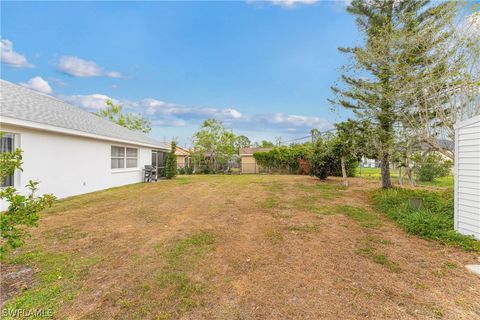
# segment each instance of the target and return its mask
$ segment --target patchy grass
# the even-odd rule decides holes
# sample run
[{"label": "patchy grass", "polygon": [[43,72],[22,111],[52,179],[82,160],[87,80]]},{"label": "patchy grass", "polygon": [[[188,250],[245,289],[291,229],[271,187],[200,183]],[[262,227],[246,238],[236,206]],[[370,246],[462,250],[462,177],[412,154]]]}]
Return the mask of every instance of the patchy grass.
[{"label": "patchy grass", "polygon": [[263,208],[270,209],[277,207],[278,203],[276,197],[272,196],[266,197],[262,205]]},{"label": "patchy grass", "polygon": [[[6,262],[12,264],[19,264],[32,266],[40,271],[36,274],[37,282],[34,287],[28,289],[18,296],[7,302],[4,308],[7,315],[13,315],[15,310],[43,310],[52,315],[58,310],[60,306],[74,298],[79,288],[79,280],[92,266],[97,264],[102,260],[100,256],[82,257],[77,257],[73,255],[50,252],[32,251],[11,257]],[[7,316],[1,319],[14,319]]]},{"label": "patchy grass", "polygon": [[[6,301],[9,308],[53,308],[55,319],[223,319],[253,318],[258,319],[304,317],[315,319],[348,318],[396,319],[406,315],[432,319],[434,308],[441,308],[444,318],[474,319],[480,307],[478,296],[479,285],[475,277],[462,267],[466,261],[476,261],[477,254],[454,248],[440,250],[406,234],[391,224],[376,228],[381,216],[368,209],[367,190],[379,186],[374,181],[352,178],[348,190],[340,186],[341,180],[334,177],[327,182],[319,182],[311,177],[290,175],[193,175],[184,178],[190,183],[179,183],[184,177],[159,182],[127,186],[63,200],[44,213],[38,227],[33,229],[25,247],[9,254],[6,266],[15,272],[12,263],[31,265],[29,288]],[[340,212],[339,204],[352,204]]]},{"label": "patchy grass", "polygon": [[[444,191],[413,190],[411,189],[391,189],[389,190],[381,190],[373,192],[371,196],[377,209],[388,216],[407,232],[428,239],[434,240],[444,244],[460,247],[466,250],[480,252],[480,242],[471,237],[460,234],[454,230],[454,205],[453,192],[451,189]],[[420,208],[416,208],[410,205],[410,199],[420,199],[423,204]]]},{"label": "patchy grass", "polygon": [[279,244],[283,242],[284,241],[284,237],[281,231],[277,230],[268,230],[266,233],[266,238],[273,244]]},{"label": "patchy grass", "polygon": [[192,179],[189,177],[182,176],[178,176],[173,180],[179,185],[184,185],[192,183]]},{"label": "patchy grass", "polygon": [[308,184],[308,185],[300,183],[296,184],[297,188],[301,190],[310,194],[310,196],[317,197],[317,199],[328,200],[332,200],[337,198],[342,197],[347,188],[341,185],[337,184],[322,182],[318,182],[314,184]]},{"label": "patchy grass", "polygon": [[312,224],[296,224],[294,225],[289,225],[285,227],[285,229],[292,232],[305,233],[312,233],[319,232],[319,228],[318,225]]},{"label": "patchy grass", "polygon": [[[330,205],[326,204],[323,197],[316,194],[311,195],[304,195],[294,198],[291,202],[292,207],[305,210],[315,214],[322,215],[330,215],[338,213],[334,207]],[[319,202],[320,201],[323,203],[319,204]]]},{"label": "patchy grass", "polygon": [[377,215],[363,208],[346,205],[338,205],[338,211],[344,214],[350,218],[360,223],[361,226],[367,228],[376,228],[381,226],[381,222]]},{"label": "patchy grass", "polygon": [[436,178],[434,181],[427,182],[429,181],[422,182],[418,182],[419,185],[426,186],[440,187],[447,188],[453,188],[454,186],[454,176],[452,175],[448,175],[450,176]]},{"label": "patchy grass", "polygon": [[[426,181],[425,182],[417,181],[417,184],[421,186],[428,186],[448,188],[453,188],[454,184],[454,176],[450,174],[449,176],[437,178],[430,182]],[[381,176],[380,168],[357,168],[355,174],[356,178],[357,177],[376,180],[380,180]],[[398,178],[398,170],[391,169],[391,176],[395,183]],[[408,183],[407,179],[404,179],[404,183]]]},{"label": "patchy grass", "polygon": [[386,267],[391,271],[397,273],[401,271],[400,265],[396,262],[390,259],[387,254],[381,251],[380,250],[377,245],[378,243],[382,243],[382,241],[375,238],[369,238],[367,237],[360,247],[357,248],[356,252],[361,255],[368,258],[374,262],[378,264],[382,265]]},{"label": "patchy grass", "polygon": [[212,245],[214,242],[214,236],[211,232],[202,231],[180,241],[175,245],[169,249],[165,255],[168,261],[170,267],[177,267],[184,258],[192,260],[193,258],[201,256],[206,252],[212,249]]},{"label": "patchy grass", "polygon": [[[200,301],[200,294],[205,290],[205,285],[201,282],[192,278],[189,274],[195,266],[198,260],[214,248],[215,236],[210,232],[202,231],[181,240],[166,250],[163,255],[166,259],[167,263],[165,267],[160,271],[156,278],[159,288],[167,290],[167,292],[163,302],[166,309],[162,316],[168,319],[177,317],[197,306]],[[156,246],[157,251],[159,246]]]}]

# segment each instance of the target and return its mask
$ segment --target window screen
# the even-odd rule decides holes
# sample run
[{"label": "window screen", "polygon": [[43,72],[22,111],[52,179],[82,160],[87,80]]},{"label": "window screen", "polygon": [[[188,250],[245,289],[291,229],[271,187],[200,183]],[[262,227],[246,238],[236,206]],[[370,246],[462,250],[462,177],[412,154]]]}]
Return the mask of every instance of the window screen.
[{"label": "window screen", "polygon": [[[13,152],[15,148],[15,134],[3,133],[0,137],[0,153],[7,152]],[[8,176],[5,180],[0,182],[0,187],[13,186],[14,186],[14,175],[10,175],[12,176]]]}]

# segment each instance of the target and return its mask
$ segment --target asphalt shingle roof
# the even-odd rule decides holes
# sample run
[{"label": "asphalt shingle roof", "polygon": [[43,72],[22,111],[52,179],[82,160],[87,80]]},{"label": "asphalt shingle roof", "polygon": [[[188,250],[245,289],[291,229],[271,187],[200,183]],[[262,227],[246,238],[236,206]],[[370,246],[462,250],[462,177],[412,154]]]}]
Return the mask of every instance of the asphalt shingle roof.
[{"label": "asphalt shingle roof", "polygon": [[141,133],[130,130],[62,101],[55,98],[12,83],[4,80],[0,80],[0,116],[3,116],[63,128],[101,136],[106,138],[110,138],[129,141],[133,143],[147,144],[156,146],[160,148],[169,148],[166,145]]}]

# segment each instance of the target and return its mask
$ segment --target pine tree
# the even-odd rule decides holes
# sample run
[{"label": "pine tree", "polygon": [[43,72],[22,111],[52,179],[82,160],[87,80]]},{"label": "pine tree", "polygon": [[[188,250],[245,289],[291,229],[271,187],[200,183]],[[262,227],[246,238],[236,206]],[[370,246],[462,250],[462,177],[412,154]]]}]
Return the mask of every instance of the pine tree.
[{"label": "pine tree", "polygon": [[167,155],[165,167],[165,175],[167,179],[171,179],[175,177],[177,173],[177,162],[175,153],[176,149],[176,143],[174,140],[171,144],[171,150]]},{"label": "pine tree", "polygon": [[342,86],[335,85],[331,88],[337,97],[330,102],[353,110],[356,115],[362,119],[370,120],[376,127],[375,134],[378,144],[383,188],[392,188],[389,165],[394,148],[395,126],[399,121],[399,117],[406,107],[402,100],[403,95],[401,83],[405,80],[406,73],[401,70],[412,70],[420,64],[428,62],[428,54],[439,44],[434,40],[422,42],[426,47],[413,47],[408,39],[422,33],[424,37],[434,37],[439,24],[432,23],[435,19],[448,17],[444,14],[451,4],[444,4],[430,5],[428,0],[406,0],[402,1],[390,0],[353,0],[347,10],[356,17],[356,23],[364,38],[364,45],[360,47],[346,48],[338,48],[341,52],[349,54],[353,61],[344,67],[345,73],[341,77]]}]

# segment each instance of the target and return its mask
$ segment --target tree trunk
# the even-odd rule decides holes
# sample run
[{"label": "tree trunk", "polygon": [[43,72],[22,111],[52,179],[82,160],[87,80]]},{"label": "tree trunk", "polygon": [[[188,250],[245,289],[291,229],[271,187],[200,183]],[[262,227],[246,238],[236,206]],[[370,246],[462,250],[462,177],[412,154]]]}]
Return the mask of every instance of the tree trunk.
[{"label": "tree trunk", "polygon": [[401,187],[403,188],[403,181],[402,170],[402,166],[399,166],[399,170],[398,179],[400,186]]},{"label": "tree trunk", "polygon": [[389,152],[385,151],[384,151],[382,155],[380,166],[381,166],[381,168],[382,188],[386,189],[388,188],[392,188],[392,184],[390,175],[390,171],[389,162],[390,156]]},{"label": "tree trunk", "polygon": [[341,158],[341,168],[343,180],[343,186],[348,187],[348,182],[346,170],[345,158],[343,155]]}]

